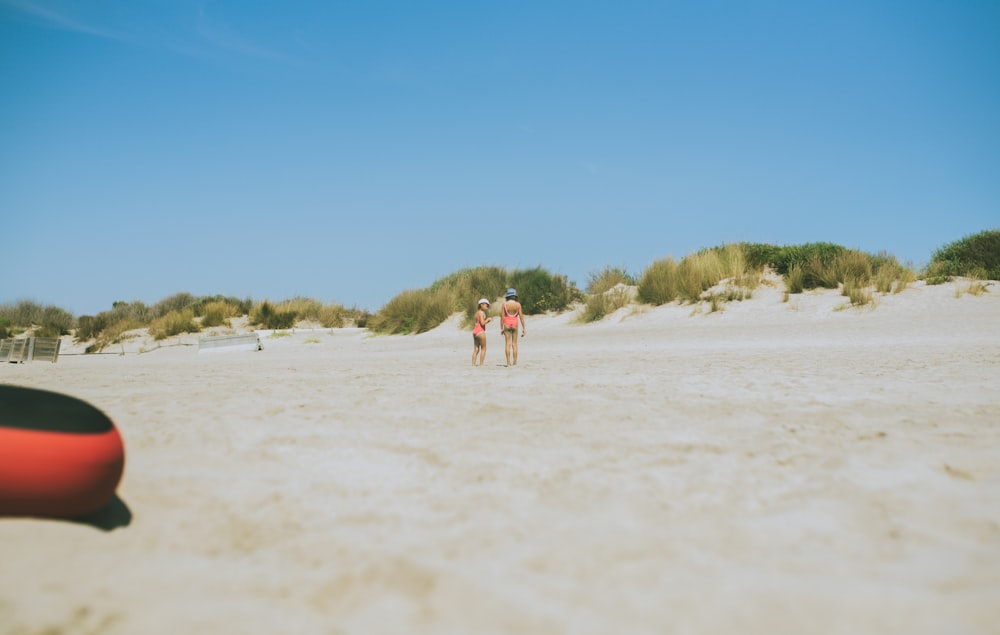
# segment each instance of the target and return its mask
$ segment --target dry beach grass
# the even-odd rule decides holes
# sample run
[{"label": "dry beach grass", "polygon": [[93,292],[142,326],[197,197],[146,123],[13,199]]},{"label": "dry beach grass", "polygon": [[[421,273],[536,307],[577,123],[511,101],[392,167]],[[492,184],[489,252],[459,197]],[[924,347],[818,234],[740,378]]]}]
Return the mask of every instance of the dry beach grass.
[{"label": "dry beach grass", "polygon": [[851,308],[835,289],[806,293],[784,302],[782,289],[762,286],[747,300],[692,316],[692,306],[626,307],[593,324],[580,324],[571,313],[529,318],[519,368],[504,368],[501,336],[491,329],[486,368],[470,367],[471,339],[457,315],[424,335],[375,337],[353,328],[264,337],[264,351],[198,355],[195,337],[125,342],[126,355],[62,356],[58,363],[0,367],[0,381],[69,392],[106,410],[124,435],[128,455],[117,528],[35,519],[0,519],[0,632],[7,633],[737,633],[996,633],[1000,586],[1000,293],[957,294],[958,281],[879,297],[876,307]]}]

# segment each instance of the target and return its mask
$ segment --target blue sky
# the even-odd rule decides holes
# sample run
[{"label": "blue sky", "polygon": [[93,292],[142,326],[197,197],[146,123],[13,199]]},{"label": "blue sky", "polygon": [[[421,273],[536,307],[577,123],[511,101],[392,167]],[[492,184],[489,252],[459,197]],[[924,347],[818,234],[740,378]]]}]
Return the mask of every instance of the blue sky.
[{"label": "blue sky", "polygon": [[788,244],[825,240],[868,251],[885,250],[918,266],[945,243],[1000,224],[1000,4],[994,1],[781,1],[461,2],[173,0],[0,0],[0,302],[30,299],[81,314],[95,314],[119,300],[153,303],[178,291],[280,300],[298,295],[375,310],[403,290],[422,287],[465,266],[545,267],[585,286],[588,274],[611,264],[639,273],[654,260],[736,240]]}]

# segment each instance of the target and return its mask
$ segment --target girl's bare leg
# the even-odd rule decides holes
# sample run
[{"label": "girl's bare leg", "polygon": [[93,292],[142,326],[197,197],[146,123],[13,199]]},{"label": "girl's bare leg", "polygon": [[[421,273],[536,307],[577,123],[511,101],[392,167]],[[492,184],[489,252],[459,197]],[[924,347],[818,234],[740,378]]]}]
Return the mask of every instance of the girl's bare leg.
[{"label": "girl's bare leg", "polygon": [[517,331],[512,331],[508,329],[504,329],[505,347],[505,354],[507,363],[507,367],[511,365],[511,354],[512,340],[514,340],[516,346],[516,341],[512,336],[512,332],[515,336]]}]

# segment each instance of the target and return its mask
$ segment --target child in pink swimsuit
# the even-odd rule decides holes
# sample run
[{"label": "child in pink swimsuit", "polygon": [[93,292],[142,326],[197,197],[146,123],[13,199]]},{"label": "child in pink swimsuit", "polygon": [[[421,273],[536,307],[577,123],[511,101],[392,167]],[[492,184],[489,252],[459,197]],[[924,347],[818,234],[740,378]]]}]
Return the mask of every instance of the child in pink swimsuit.
[{"label": "child in pink swimsuit", "polygon": [[485,298],[479,299],[479,309],[476,314],[476,323],[473,329],[474,349],[472,360],[473,366],[477,365],[476,360],[477,354],[479,357],[479,366],[483,365],[485,359],[486,349],[486,332],[485,325],[489,323],[493,318],[486,316],[486,311],[490,306],[490,302]]},{"label": "child in pink swimsuit", "polygon": [[505,301],[502,307],[502,330],[505,340],[505,353],[508,366],[517,364],[518,348],[517,327],[520,322],[522,330],[521,337],[526,334],[522,307],[518,300],[516,289],[510,288],[505,295]]}]

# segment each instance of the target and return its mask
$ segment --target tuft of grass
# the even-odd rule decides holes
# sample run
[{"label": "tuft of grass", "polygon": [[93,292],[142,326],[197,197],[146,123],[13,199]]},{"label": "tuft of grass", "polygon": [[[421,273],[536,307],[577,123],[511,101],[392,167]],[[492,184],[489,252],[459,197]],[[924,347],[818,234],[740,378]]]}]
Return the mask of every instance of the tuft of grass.
[{"label": "tuft of grass", "polygon": [[676,261],[668,257],[654,262],[644,271],[639,280],[637,292],[639,301],[656,306],[662,305],[674,301],[678,296],[678,265]]},{"label": "tuft of grass", "polygon": [[895,293],[899,293],[909,287],[916,279],[916,273],[911,267],[904,267],[900,273],[898,278],[895,282],[892,292]]},{"label": "tuft of grass", "polygon": [[628,287],[622,283],[601,293],[593,293],[587,296],[586,303],[582,312],[577,319],[578,322],[587,323],[598,321],[602,319],[607,315],[630,304],[632,300],[632,295]]},{"label": "tuft of grass", "polygon": [[710,288],[724,277],[721,259],[715,251],[706,251],[687,256],[679,263],[677,272],[678,276],[678,293],[681,299],[692,303],[700,301],[702,293]]},{"label": "tuft of grass", "polygon": [[975,271],[974,269],[966,282],[956,285],[955,292],[955,297],[958,298],[965,294],[976,296],[981,296],[988,292],[988,283],[984,279],[984,272],[981,270]]},{"label": "tuft of grass", "polygon": [[713,313],[721,311],[724,307],[724,299],[718,294],[711,294],[709,298],[709,312]]},{"label": "tuft of grass", "polygon": [[139,321],[129,318],[125,318],[114,323],[101,330],[93,343],[85,348],[85,353],[92,353],[99,352],[111,345],[120,343],[129,338],[128,332],[143,328],[145,325]]},{"label": "tuft of grass", "polygon": [[368,322],[369,328],[377,333],[394,334],[418,334],[431,330],[446,320],[455,310],[456,299],[454,289],[443,286],[432,290],[408,290],[396,296],[374,316]]},{"label": "tuft of grass", "polygon": [[[702,296],[705,292],[723,281],[728,279],[727,292],[718,295],[717,301],[725,301],[728,297],[743,299],[760,285],[764,265],[758,265],[746,255],[746,244],[727,244],[721,246],[703,250],[685,257],[678,263],[669,258],[655,262],[643,274],[639,282],[639,300],[646,303],[657,305],[678,299],[693,303],[712,299]],[[759,260],[761,256],[757,251],[753,258]],[[745,292],[735,291],[744,288]]]},{"label": "tuft of grass", "polygon": [[226,325],[229,326],[229,319],[241,315],[239,307],[225,300],[212,301],[201,307],[201,320],[200,324],[203,328]]},{"label": "tuft of grass", "polygon": [[249,322],[254,325],[262,326],[263,328],[272,330],[285,329],[293,327],[297,319],[297,315],[294,311],[288,310],[284,310],[277,308],[266,300],[261,302],[252,308],[249,315]]},{"label": "tuft of grass", "polygon": [[628,273],[626,269],[622,267],[616,267],[606,266],[601,270],[590,274],[586,288],[586,293],[590,296],[597,294],[602,294],[614,288],[619,285],[636,286],[636,281],[635,277]]},{"label": "tuft of grass", "polygon": [[868,285],[867,280],[860,277],[849,277],[843,284],[841,294],[849,299],[852,306],[862,306],[872,304],[874,299],[872,291]]},{"label": "tuft of grass", "polygon": [[[151,307],[152,318],[160,318],[172,312],[180,312],[191,307],[196,303],[196,299],[191,293],[185,292],[179,292],[161,300]],[[116,306],[120,303],[115,303]]]},{"label": "tuft of grass", "polygon": [[162,340],[183,333],[199,333],[200,327],[194,320],[195,317],[193,308],[188,307],[180,310],[173,309],[164,315],[153,320],[148,327],[150,335],[156,340]]},{"label": "tuft of grass", "polygon": [[335,304],[329,304],[324,306],[318,311],[317,320],[324,328],[342,328],[352,316],[351,312],[341,305]]}]

